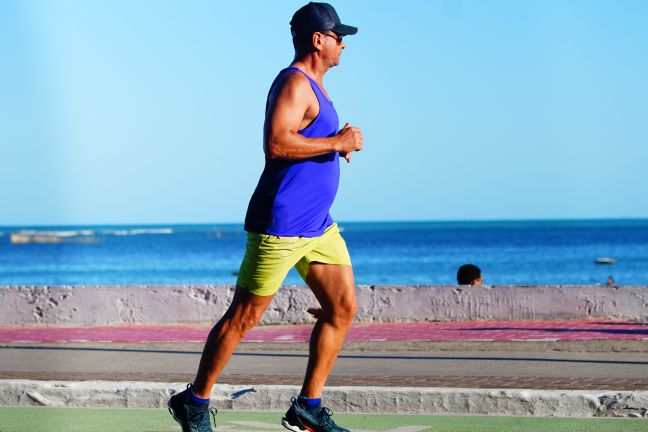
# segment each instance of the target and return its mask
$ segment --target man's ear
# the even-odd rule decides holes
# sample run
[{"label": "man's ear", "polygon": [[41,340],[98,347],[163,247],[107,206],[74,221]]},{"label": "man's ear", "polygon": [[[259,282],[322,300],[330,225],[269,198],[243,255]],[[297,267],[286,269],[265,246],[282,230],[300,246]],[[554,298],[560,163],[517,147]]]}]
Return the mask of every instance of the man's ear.
[{"label": "man's ear", "polygon": [[315,50],[319,51],[322,49],[324,41],[324,37],[321,33],[315,32],[312,37],[312,43],[315,49]]}]

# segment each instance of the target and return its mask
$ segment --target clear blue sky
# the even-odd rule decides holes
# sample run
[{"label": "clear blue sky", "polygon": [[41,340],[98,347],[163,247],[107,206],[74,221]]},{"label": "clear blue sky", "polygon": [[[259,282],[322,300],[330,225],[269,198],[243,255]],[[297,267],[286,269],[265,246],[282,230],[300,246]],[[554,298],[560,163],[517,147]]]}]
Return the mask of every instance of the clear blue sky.
[{"label": "clear blue sky", "polygon": [[[343,122],[348,121],[364,130],[366,150],[355,155],[351,166],[343,162],[341,185],[332,213],[337,220],[454,220],[648,217],[648,29],[648,1],[621,1],[397,1],[334,1],[343,22],[360,27],[357,36],[348,37],[341,64],[327,73],[325,83]],[[277,71],[289,64],[293,56],[288,23],[292,14],[305,1],[52,1],[4,0],[0,6],[0,225],[241,222],[263,165],[261,136],[266,92]]]}]

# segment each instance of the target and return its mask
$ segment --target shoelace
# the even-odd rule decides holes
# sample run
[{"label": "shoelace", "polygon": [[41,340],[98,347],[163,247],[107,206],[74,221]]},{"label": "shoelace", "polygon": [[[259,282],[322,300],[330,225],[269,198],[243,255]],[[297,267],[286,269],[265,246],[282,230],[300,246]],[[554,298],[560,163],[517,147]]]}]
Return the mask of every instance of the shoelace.
[{"label": "shoelace", "polygon": [[199,425],[203,422],[205,416],[207,415],[208,418],[208,412],[204,411],[200,410],[202,411],[188,411],[188,414],[187,419],[191,426],[195,427]]},{"label": "shoelace", "polygon": [[217,412],[218,412],[216,408],[211,408],[210,407],[209,412],[212,416],[214,424],[214,425],[215,430],[217,426],[216,423],[216,416]]},{"label": "shoelace", "polygon": [[[203,412],[199,412],[193,416],[188,419],[190,423],[193,426],[199,425],[202,421],[204,417],[205,413]],[[216,421],[216,417],[218,410],[215,408],[210,408],[208,412],[212,415],[213,422],[214,424],[214,428],[218,427],[217,426]],[[186,385],[187,390],[188,389],[193,385],[190,383]]]},{"label": "shoelace", "polygon": [[217,427],[216,422],[216,417],[218,410],[215,408],[210,408],[207,413],[203,411],[199,412],[192,416],[188,419],[190,424],[194,427],[200,425],[204,419],[205,415],[211,414],[214,425],[214,429],[215,428]]},{"label": "shoelace", "polygon": [[335,427],[333,426],[337,426],[331,418],[331,415],[332,417],[333,413],[329,408],[325,407],[323,407],[320,411],[318,416],[322,421],[322,423],[328,426]]}]

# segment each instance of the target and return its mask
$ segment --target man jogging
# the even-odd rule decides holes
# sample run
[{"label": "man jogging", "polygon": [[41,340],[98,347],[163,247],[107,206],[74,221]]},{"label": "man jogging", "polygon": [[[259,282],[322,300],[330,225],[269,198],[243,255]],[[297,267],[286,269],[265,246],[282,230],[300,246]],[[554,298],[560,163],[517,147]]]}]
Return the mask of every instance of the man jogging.
[{"label": "man jogging", "polygon": [[360,130],[347,124],[340,131],[337,112],[323,87],[323,76],[332,67],[337,65],[344,47],[343,36],[356,34],[357,28],[342,24],[334,8],[327,3],[310,3],[297,11],[290,22],[295,56],[290,66],[279,73],[270,88],[267,100],[264,130],[265,167],[250,201],[245,221],[247,243],[232,304],[208,336],[195,380],[186,390],[171,397],[168,404],[171,414],[182,426],[183,431],[211,431],[208,405],[213,386],[241,339],[260,319],[291,268],[295,267],[317,298],[322,309],[311,336],[307,369],[300,395],[294,399],[281,423],[292,431],[330,432],[345,432],[330,419],[331,411],[320,404],[323,386],[334,364],[356,311],[353,271],[346,245],[329,212],[338,188],[340,155],[350,162],[352,152],[363,149],[363,138]]}]

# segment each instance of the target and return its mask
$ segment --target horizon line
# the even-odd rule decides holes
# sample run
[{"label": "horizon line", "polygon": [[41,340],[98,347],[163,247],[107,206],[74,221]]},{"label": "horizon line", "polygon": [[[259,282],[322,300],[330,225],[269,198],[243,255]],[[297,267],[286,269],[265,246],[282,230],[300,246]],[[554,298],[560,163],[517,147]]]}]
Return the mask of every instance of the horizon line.
[{"label": "horizon line", "polygon": [[[429,223],[512,223],[535,222],[613,222],[648,221],[648,217],[618,217],[606,218],[594,217],[586,218],[533,218],[525,219],[521,218],[493,219],[424,219],[360,220],[337,220],[336,223],[343,224],[349,224],[362,223],[366,224]],[[5,228],[19,228],[68,227],[91,227],[108,226],[131,227],[140,227],[144,226],[151,227],[180,226],[235,225],[243,226],[244,222],[179,222],[157,223],[142,223],[131,222],[127,223],[94,223],[72,224],[45,224],[23,225],[16,224],[0,225],[0,229]]]}]

